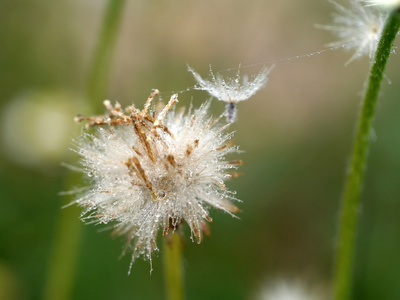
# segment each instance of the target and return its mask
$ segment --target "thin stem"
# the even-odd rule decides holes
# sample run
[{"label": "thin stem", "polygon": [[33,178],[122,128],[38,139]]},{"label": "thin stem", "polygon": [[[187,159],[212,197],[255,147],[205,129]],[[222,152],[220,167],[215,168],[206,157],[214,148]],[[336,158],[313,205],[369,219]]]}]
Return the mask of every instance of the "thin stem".
[{"label": "thin stem", "polygon": [[361,110],[358,121],[357,130],[354,142],[352,156],[343,196],[336,262],[335,277],[335,300],[345,300],[350,299],[353,272],[355,241],[361,191],[366,168],[366,162],[369,146],[372,122],[375,114],[376,105],[386,64],[391,51],[392,45],[400,26],[400,20],[398,12],[391,14],[387,20],[380,39],[373,63],[371,67],[368,83]]},{"label": "thin stem", "polygon": [[95,52],[91,68],[89,72],[89,77],[87,89],[87,96],[90,104],[95,107],[99,107],[99,103],[101,104],[106,94],[107,89],[107,85],[113,51],[114,49],[122,13],[125,2],[125,0],[110,0],[107,7],[97,46]]},{"label": "thin stem", "polygon": [[[68,207],[61,211],[56,226],[54,244],[49,263],[49,267],[46,284],[44,292],[44,299],[70,299],[73,287],[76,264],[81,237],[82,225],[80,221],[77,217],[79,215],[78,208]],[[104,19],[103,24],[90,73],[87,90],[88,94],[88,103],[94,111],[104,99],[106,91],[107,75],[109,71],[113,49],[114,49],[117,33],[125,0],[110,0],[106,12]],[[66,190],[73,186],[78,186],[81,179],[77,174],[72,174],[65,180]],[[64,204],[68,204],[72,199],[69,197],[65,197]]]},{"label": "thin stem", "polygon": [[[76,217],[80,215],[78,207],[69,207],[59,212],[58,223],[56,225],[53,250],[50,257],[49,264],[48,276],[43,298],[48,300],[57,299],[64,300],[71,299],[72,292],[72,288],[74,284],[74,278],[76,267],[76,263],[79,251],[78,251],[81,241],[82,222]],[[69,176],[66,181],[66,184],[69,188],[77,183],[79,176],[75,173]],[[69,204],[72,200],[71,196],[63,198],[63,205]]]},{"label": "thin stem", "polygon": [[181,236],[176,232],[171,232],[164,240],[166,241],[164,247],[164,266],[165,280],[167,295],[167,300],[180,300],[184,299],[183,288],[183,277],[182,254],[182,245]]}]

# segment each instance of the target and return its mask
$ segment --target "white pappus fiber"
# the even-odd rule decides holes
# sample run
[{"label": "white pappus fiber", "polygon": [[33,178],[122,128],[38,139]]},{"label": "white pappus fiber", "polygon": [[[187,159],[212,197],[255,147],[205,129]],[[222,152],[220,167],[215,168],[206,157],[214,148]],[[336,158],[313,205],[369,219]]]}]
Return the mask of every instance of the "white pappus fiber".
[{"label": "white pappus fiber", "polygon": [[360,0],[360,1],[372,6],[381,6],[390,9],[395,9],[400,7],[400,0]]}]

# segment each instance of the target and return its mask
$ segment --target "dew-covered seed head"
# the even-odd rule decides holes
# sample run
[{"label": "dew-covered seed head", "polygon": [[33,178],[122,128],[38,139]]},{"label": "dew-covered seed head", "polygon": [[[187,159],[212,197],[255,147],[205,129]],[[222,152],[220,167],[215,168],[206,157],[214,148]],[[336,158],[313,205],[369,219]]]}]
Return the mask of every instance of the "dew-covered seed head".
[{"label": "dew-covered seed head", "polygon": [[201,241],[206,222],[210,222],[209,209],[214,207],[233,215],[240,210],[230,202],[236,200],[234,194],[226,188],[225,181],[239,172],[233,172],[239,164],[228,160],[226,156],[237,151],[237,147],[227,145],[232,135],[225,132],[227,126],[208,115],[209,102],[194,110],[176,112],[172,107],[177,101],[177,95],[173,95],[168,103],[157,116],[151,108],[151,101],[158,92],[156,89],[150,96],[142,112],[132,106],[123,111],[119,105],[112,106],[110,101],[104,103],[109,112],[106,116],[78,117],[78,121],[88,121],[88,127],[94,127],[94,134],[85,133],[75,141],[76,151],[80,154],[82,169],[90,181],[90,185],[85,192],[81,192],[75,202],[84,207],[83,218],[106,224],[111,223],[115,226],[114,235],[126,235],[127,247],[133,249],[132,260],[140,255],[151,260],[151,254],[158,249],[156,241],[159,232],[166,234],[183,222],[189,225],[192,236]]}]

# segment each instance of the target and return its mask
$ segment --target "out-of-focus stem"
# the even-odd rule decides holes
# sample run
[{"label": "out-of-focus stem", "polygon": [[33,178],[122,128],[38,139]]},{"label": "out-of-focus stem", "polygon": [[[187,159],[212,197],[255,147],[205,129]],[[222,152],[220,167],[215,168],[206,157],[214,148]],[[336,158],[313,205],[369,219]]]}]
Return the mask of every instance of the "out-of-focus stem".
[{"label": "out-of-focus stem", "polygon": [[[61,211],[56,225],[53,250],[50,257],[48,275],[43,298],[47,300],[57,299],[62,300],[71,299],[72,290],[74,283],[74,278],[79,248],[81,241],[82,222],[77,218],[80,214],[78,207],[72,206]],[[75,172],[66,179],[66,185],[69,188],[75,184],[80,177]],[[62,201],[65,205],[72,201],[72,197],[68,196]]]},{"label": "out-of-focus stem", "polygon": [[353,272],[355,245],[355,240],[357,228],[358,213],[360,208],[360,196],[366,168],[366,162],[369,146],[372,122],[375,114],[376,105],[384,72],[391,50],[393,43],[400,26],[400,18],[398,12],[394,12],[388,17],[379,42],[371,68],[367,86],[357,125],[357,130],[354,142],[352,155],[343,195],[336,261],[335,272],[335,284],[334,288],[335,296],[334,300],[346,300],[351,299],[351,291]]},{"label": "out-of-focus stem", "polygon": [[167,297],[168,300],[180,300],[184,299],[183,278],[182,253],[182,244],[181,237],[178,232],[174,232],[169,234],[165,239],[164,237],[165,242],[164,249],[164,272]]},{"label": "out-of-focus stem", "polygon": [[[81,222],[78,217],[80,213],[78,208],[73,207],[69,207],[62,210],[56,226],[53,250],[49,262],[49,267],[46,284],[44,292],[44,299],[49,300],[57,299],[60,300],[66,300],[71,298],[73,288],[76,265],[81,236],[82,226]],[[89,75],[87,90],[87,97],[88,105],[92,111],[96,111],[104,99],[107,88],[108,75],[120,21],[125,1],[126,0],[110,0],[106,9],[104,19]],[[66,190],[70,189],[74,186],[79,186],[80,177],[79,174],[71,174],[65,181]],[[72,197],[66,197],[64,201],[66,205],[72,200]]]},{"label": "out-of-focus stem", "polygon": [[90,106],[91,105],[95,108],[102,104],[107,90],[108,85],[107,85],[112,56],[115,46],[118,31],[125,0],[110,0],[107,8],[96,49],[93,58],[92,66],[89,72],[89,76],[87,90],[87,95]]}]

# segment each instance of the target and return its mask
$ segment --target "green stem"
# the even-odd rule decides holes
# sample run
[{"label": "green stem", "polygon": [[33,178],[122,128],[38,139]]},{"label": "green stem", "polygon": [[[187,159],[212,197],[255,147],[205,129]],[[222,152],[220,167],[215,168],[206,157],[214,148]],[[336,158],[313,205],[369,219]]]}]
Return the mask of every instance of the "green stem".
[{"label": "green stem", "polygon": [[[70,299],[74,282],[74,278],[78,253],[81,237],[82,226],[81,222],[78,218],[79,214],[79,209],[74,207],[68,207],[61,211],[56,226],[53,249],[50,258],[46,284],[44,292],[44,299],[50,300],[55,299]],[[89,77],[87,90],[88,96],[87,101],[94,112],[105,96],[107,88],[107,81],[115,42],[125,0],[110,0],[105,15],[102,28],[99,39]],[[66,189],[70,189],[73,186],[79,186],[81,179],[77,174],[71,174],[65,181]],[[65,197],[64,204],[67,204],[73,200],[71,197]]]},{"label": "green stem", "polygon": [[99,107],[99,103],[102,104],[107,91],[107,86],[113,51],[114,49],[122,13],[125,2],[125,0],[110,0],[107,7],[102,27],[91,68],[89,72],[89,77],[87,89],[87,95],[89,103],[94,107]]},{"label": "green stem", "polygon": [[[80,209],[74,206],[63,209],[59,214],[58,221],[56,225],[54,240],[54,248],[51,254],[49,262],[49,268],[47,276],[47,282],[44,293],[43,299],[50,300],[55,299],[64,300],[71,299],[72,289],[73,285],[77,259],[79,251],[78,251],[81,241],[82,223],[77,216],[80,214]],[[66,181],[66,185],[70,188],[77,184],[79,178],[81,177],[74,173],[69,176]],[[63,198],[63,206],[68,204],[73,200],[71,196]]]},{"label": "green stem", "polygon": [[398,12],[391,14],[387,20],[380,39],[373,63],[371,67],[368,83],[361,110],[358,121],[357,130],[354,142],[352,156],[343,196],[336,262],[334,291],[335,293],[335,300],[345,300],[350,299],[353,272],[355,241],[361,191],[366,168],[366,161],[368,152],[372,123],[375,113],[376,105],[385,68],[391,51],[392,45],[400,26],[400,20]]},{"label": "green stem", "polygon": [[164,240],[166,241],[164,247],[164,266],[165,280],[167,295],[167,300],[180,300],[184,299],[183,290],[183,277],[182,254],[182,244],[181,237],[178,232],[173,232],[168,235]]}]

